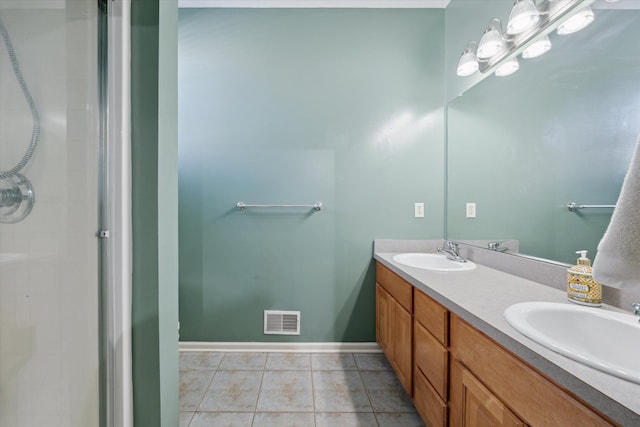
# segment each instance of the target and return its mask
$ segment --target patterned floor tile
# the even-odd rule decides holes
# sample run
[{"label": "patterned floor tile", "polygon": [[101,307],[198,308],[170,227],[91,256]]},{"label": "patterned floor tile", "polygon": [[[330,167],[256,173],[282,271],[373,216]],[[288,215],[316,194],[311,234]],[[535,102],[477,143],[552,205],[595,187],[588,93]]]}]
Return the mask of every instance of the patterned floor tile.
[{"label": "patterned floor tile", "polygon": [[267,353],[225,353],[221,362],[218,368],[220,370],[264,370],[267,356]]},{"label": "patterned floor tile", "polygon": [[183,411],[195,411],[201,401],[214,374],[214,371],[184,371],[180,373],[179,384],[179,408]]},{"label": "patterned floor tile", "polygon": [[317,412],[315,420],[316,422],[315,427],[372,427],[377,426],[375,415],[371,412],[367,413],[325,413]]},{"label": "patterned floor tile", "polygon": [[189,426],[190,427],[251,427],[254,414],[250,412],[245,413],[241,412],[236,413],[232,412],[196,412]]},{"label": "patterned floor tile", "polygon": [[413,405],[393,371],[361,371],[362,379],[370,399],[374,412],[416,412]]},{"label": "patterned floor tile", "polygon": [[313,371],[314,396],[315,408],[317,412],[368,412],[373,411],[358,371]]},{"label": "patterned floor tile", "polygon": [[358,370],[352,353],[320,353],[318,354],[311,354],[311,365],[313,370]]},{"label": "patterned floor tile", "polygon": [[253,427],[310,427],[314,426],[314,414],[311,412],[306,413],[288,412],[281,413],[279,412],[256,412],[253,423]]},{"label": "patterned floor tile", "polygon": [[266,370],[311,370],[310,356],[309,354],[299,353],[269,353],[267,357],[266,366]]},{"label": "patterned floor tile", "polygon": [[199,410],[208,411],[232,411],[236,412],[247,411],[255,411],[257,399],[263,374],[263,371],[217,371],[200,405]]},{"label": "patterned floor tile", "polygon": [[197,351],[195,352],[181,352],[179,356],[179,367],[180,371],[193,370],[217,370],[223,355],[221,353],[213,352],[203,352]]},{"label": "patterned floor tile", "polygon": [[311,377],[311,371],[265,371],[257,407],[257,411],[282,412],[309,412],[313,411],[313,399]]},{"label": "patterned floor tile", "polygon": [[179,415],[179,427],[188,427],[190,422],[194,415],[194,412],[180,412]]},{"label": "patterned floor tile", "polygon": [[383,353],[355,353],[353,355],[355,359],[356,364],[359,370],[392,370],[391,366]]},{"label": "patterned floor tile", "polygon": [[423,427],[425,426],[421,419],[417,413],[376,413],[377,422],[380,427]]}]

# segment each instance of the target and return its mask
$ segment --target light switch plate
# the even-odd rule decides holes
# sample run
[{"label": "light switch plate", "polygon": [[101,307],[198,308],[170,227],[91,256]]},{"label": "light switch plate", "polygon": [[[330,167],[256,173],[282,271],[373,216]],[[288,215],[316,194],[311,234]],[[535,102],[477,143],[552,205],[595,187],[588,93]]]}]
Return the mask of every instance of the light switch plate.
[{"label": "light switch plate", "polygon": [[466,203],[466,217],[469,218],[476,218],[476,203],[470,202],[471,203]]},{"label": "light switch plate", "polygon": [[414,217],[417,218],[424,218],[424,203],[415,203],[414,208]]}]

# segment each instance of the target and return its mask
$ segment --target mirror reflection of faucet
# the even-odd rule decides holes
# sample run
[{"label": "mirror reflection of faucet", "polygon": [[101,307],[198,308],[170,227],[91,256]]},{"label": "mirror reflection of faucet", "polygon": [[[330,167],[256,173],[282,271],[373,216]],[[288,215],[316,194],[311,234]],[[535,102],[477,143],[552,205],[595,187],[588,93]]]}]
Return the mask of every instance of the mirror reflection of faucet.
[{"label": "mirror reflection of faucet", "polygon": [[508,242],[504,240],[502,241],[497,241],[489,242],[487,246],[489,250],[491,250],[504,253],[505,252],[509,251],[509,247],[505,246],[501,246],[501,242],[502,243]]},{"label": "mirror reflection of faucet", "polygon": [[453,261],[463,263],[468,261],[459,255],[459,248],[457,243],[452,241],[444,241],[444,248],[440,247],[436,249],[436,252],[443,253],[447,254],[447,258]]}]

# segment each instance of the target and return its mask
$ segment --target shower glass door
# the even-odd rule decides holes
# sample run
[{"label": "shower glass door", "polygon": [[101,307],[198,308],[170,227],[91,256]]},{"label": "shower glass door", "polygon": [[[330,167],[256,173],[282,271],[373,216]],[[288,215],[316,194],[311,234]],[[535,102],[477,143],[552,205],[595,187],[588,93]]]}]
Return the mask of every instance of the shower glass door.
[{"label": "shower glass door", "polygon": [[95,0],[0,0],[0,132],[0,427],[99,427],[104,409],[101,404],[100,309],[99,214],[101,159],[99,75],[99,2]]}]

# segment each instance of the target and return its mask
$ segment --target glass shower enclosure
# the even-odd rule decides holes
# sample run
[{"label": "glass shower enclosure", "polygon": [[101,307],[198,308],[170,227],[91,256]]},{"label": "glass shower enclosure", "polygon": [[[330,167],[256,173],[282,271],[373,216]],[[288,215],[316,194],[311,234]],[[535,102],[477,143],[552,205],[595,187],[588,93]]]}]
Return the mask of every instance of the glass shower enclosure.
[{"label": "glass shower enclosure", "polygon": [[104,221],[103,203],[105,160],[104,149],[105,119],[104,77],[106,2],[97,0],[0,0],[0,202],[0,427],[89,427],[106,425],[105,348],[102,329],[104,271],[101,226]]}]

